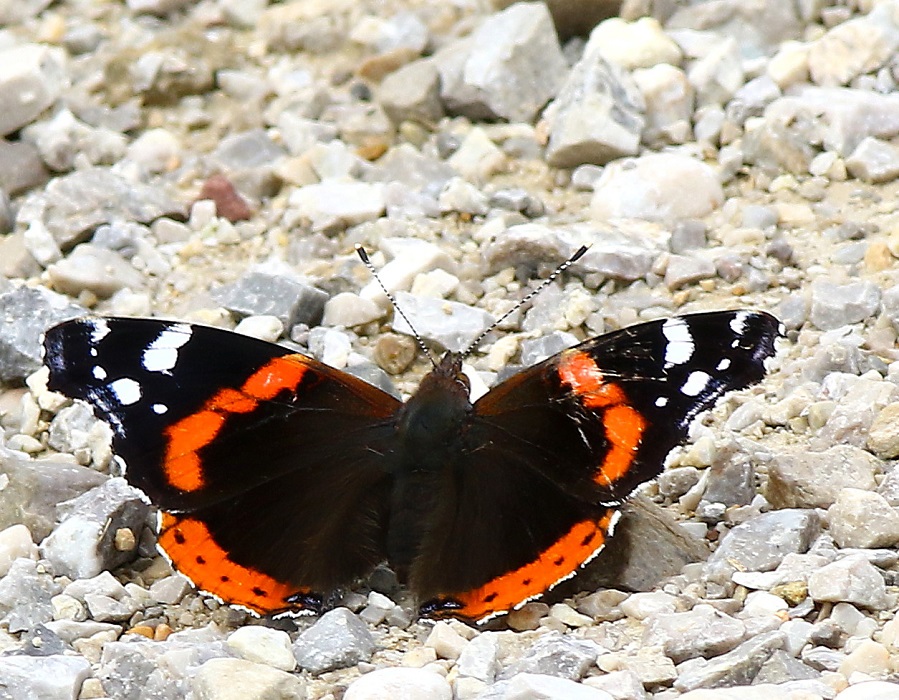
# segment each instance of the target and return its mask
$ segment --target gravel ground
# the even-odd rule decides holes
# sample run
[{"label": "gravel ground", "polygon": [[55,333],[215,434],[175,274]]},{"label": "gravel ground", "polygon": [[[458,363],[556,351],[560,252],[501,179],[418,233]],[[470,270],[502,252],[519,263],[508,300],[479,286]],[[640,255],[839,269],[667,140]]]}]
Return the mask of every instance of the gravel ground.
[{"label": "gravel ground", "polygon": [[[550,11],[541,3],[309,0],[130,0],[123,2],[0,0],[0,597],[0,698],[307,698],[510,699],[899,699],[899,361],[899,217],[895,205],[899,172],[899,0],[851,3],[718,0],[690,5],[630,2],[595,28],[577,25],[598,3],[559,0],[550,6],[566,36],[560,43]],[[579,340],[638,321],[700,310],[751,307],[775,313],[789,330],[763,384],[727,398],[700,420],[631,516],[635,529],[649,517],[671,520],[671,549],[684,557],[675,571],[658,571],[637,556],[663,535],[629,538],[634,557],[605,589],[578,578],[564,595],[531,604],[488,629],[416,619],[411,600],[380,570],[323,616],[269,626],[197,593],[155,553],[151,510],[121,478],[110,450],[110,430],[85,408],[46,391],[39,336],[51,324],[88,313],[166,317],[218,325],[300,348],[326,362],[408,395],[428,366],[353,251],[363,243],[421,335],[436,347],[461,348],[583,243],[592,246],[582,260],[486,341],[469,360],[486,385]]]}]

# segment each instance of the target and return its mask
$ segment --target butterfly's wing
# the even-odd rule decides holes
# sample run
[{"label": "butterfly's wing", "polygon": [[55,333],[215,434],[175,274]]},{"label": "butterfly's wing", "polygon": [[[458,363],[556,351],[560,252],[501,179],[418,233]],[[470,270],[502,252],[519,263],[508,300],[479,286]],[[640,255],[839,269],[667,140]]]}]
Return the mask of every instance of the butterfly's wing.
[{"label": "butterfly's wing", "polygon": [[147,319],[100,318],[69,321],[47,331],[44,342],[45,362],[50,371],[49,389],[86,401],[113,429],[113,449],[126,463],[126,478],[161,509],[159,544],[175,566],[203,590],[262,614],[314,606],[314,592],[350,582],[384,559],[384,525],[391,481],[379,457],[391,440],[393,419],[402,402],[361,380],[282,347],[220,329]]},{"label": "butterfly's wing", "polygon": [[634,488],[658,475],[670,450],[685,439],[690,421],[726,392],[751,385],[764,377],[764,360],[772,355],[781,324],[773,317],[761,312],[730,311],[697,314],[642,324],[588,340],[508,379],[475,403],[464,458],[440,486],[441,501],[411,577],[428,600],[422,611],[436,616],[453,615],[479,620],[504,612],[546,591],[599,553],[615,522],[620,504]]}]

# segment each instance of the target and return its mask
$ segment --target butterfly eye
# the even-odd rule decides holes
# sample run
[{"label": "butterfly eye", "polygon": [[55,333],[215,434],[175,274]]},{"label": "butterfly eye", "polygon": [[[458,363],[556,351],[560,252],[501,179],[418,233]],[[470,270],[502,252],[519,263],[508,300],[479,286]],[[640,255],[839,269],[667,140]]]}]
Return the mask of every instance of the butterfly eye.
[{"label": "butterfly eye", "polygon": [[455,381],[459,383],[462,387],[463,386],[466,392],[470,393],[471,387],[470,379],[467,375],[460,371],[456,374]]}]

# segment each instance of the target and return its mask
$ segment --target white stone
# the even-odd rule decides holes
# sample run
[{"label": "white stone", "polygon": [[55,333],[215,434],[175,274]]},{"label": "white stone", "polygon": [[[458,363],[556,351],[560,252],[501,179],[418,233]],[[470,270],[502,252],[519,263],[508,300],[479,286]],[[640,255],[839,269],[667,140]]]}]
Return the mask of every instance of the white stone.
[{"label": "white stone", "polygon": [[246,317],[239,322],[235,328],[234,331],[240,334],[274,343],[280,338],[284,331],[284,325],[278,317],[270,315],[257,315]]},{"label": "white stone", "polygon": [[296,660],[292,650],[290,637],[286,632],[258,625],[240,627],[227,637],[227,645],[239,656],[245,660],[274,667],[274,668],[289,672],[296,668]]},{"label": "white stone", "polygon": [[643,96],[646,106],[646,123],[642,138],[644,142],[655,145],[686,143],[691,138],[694,94],[693,89],[683,71],[677,67],[662,63],[649,68],[634,71],[632,76]]},{"label": "white stone", "polygon": [[654,592],[639,592],[631,595],[619,604],[621,611],[626,615],[637,620],[643,620],[651,615],[673,613],[677,610],[677,600],[675,596],[661,591]]},{"label": "white stone", "polygon": [[825,602],[846,602],[874,609],[882,609],[887,603],[887,598],[884,579],[877,569],[862,554],[853,554],[826,565],[810,574],[808,578],[808,593],[814,600]]},{"label": "white stone", "polygon": [[306,696],[305,681],[284,671],[266,665],[255,663],[242,659],[214,658],[202,664],[197,670],[191,681],[195,700],[303,700]]},{"label": "white stone", "polygon": [[0,136],[5,136],[30,123],[55,101],[67,85],[65,54],[62,49],[36,44],[27,44],[0,51],[0,106]]},{"label": "white stone", "polygon": [[542,674],[526,673],[521,673],[514,676],[510,681],[503,696],[503,700],[615,700],[613,696],[606,691],[595,688],[564,678]]},{"label": "white stone", "polygon": [[0,531],[0,577],[5,576],[14,560],[21,557],[36,559],[38,551],[37,546],[33,541],[28,527],[23,524],[15,524]]},{"label": "white stone", "polygon": [[722,188],[714,171],[708,165],[691,157],[677,154],[659,153],[610,163],[597,182],[591,204],[591,215],[594,220],[602,222],[618,218],[636,218],[655,221],[673,222],[684,218],[702,218],[723,204],[724,197]]},{"label": "white stone", "polygon": [[503,168],[506,162],[506,155],[490,139],[484,129],[480,127],[474,127],[469,131],[456,151],[447,161],[458,173],[471,182],[483,182]]},{"label": "white stone", "polygon": [[854,18],[837,25],[811,45],[809,53],[809,69],[812,81],[823,86],[835,86],[848,84],[855,77],[878,69],[892,56],[899,44],[899,31],[892,16],[895,11],[894,3],[886,2],[866,16]]},{"label": "white stone", "polygon": [[808,63],[809,45],[795,41],[786,41],[779,48],[777,52],[769,61],[766,70],[769,77],[783,90],[791,86],[808,80]]},{"label": "white stone", "polygon": [[127,148],[126,157],[141,166],[146,172],[156,174],[170,171],[179,165],[183,146],[177,136],[168,130],[160,128],[155,128],[143,132]]},{"label": "white stone", "polygon": [[458,658],[469,641],[457,632],[452,625],[444,621],[440,621],[435,624],[424,643],[425,646],[432,647],[441,658],[450,659],[454,660]]},{"label": "white stone", "polygon": [[899,684],[893,682],[872,680],[856,683],[838,693],[833,700],[899,700]]},{"label": "white stone", "polygon": [[652,17],[643,17],[633,22],[614,17],[601,23],[591,31],[591,41],[597,41],[605,58],[628,70],[651,67],[660,64],[679,65],[684,56],[679,46],[665,34],[658,20]]},{"label": "white stone", "polygon": [[841,490],[835,502],[828,511],[831,535],[839,546],[845,548],[868,548],[891,547],[899,543],[899,511],[891,507],[884,497],[877,493],[855,488],[846,488]]},{"label": "white stone", "polygon": [[864,673],[870,676],[882,676],[890,671],[890,653],[883,644],[867,639],[860,642],[848,655],[840,665],[839,672],[847,678],[857,672]]},{"label": "white stone", "polygon": [[339,326],[350,328],[367,324],[385,316],[385,310],[371,299],[364,298],[351,292],[342,292],[332,297],[325,303],[322,321],[323,326]]},{"label": "white stone", "polygon": [[377,218],[383,214],[386,206],[383,187],[380,183],[367,183],[347,181],[328,181],[299,187],[292,192],[288,199],[289,210],[285,215],[291,222],[305,219],[311,223],[313,230],[322,230],[349,226]]},{"label": "white stone", "polygon": [[379,669],[366,674],[349,685],[344,696],[344,700],[452,700],[453,692],[447,680],[436,672],[418,668],[396,667]]}]

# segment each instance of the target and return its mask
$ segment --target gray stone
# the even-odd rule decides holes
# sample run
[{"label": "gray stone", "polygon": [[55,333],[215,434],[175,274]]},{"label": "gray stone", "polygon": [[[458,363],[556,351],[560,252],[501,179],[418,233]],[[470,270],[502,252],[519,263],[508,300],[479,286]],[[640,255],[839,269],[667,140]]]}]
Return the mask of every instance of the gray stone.
[{"label": "gray stone", "polygon": [[298,636],[293,646],[295,657],[300,668],[316,674],[331,670],[348,667],[360,662],[369,660],[377,647],[367,625],[346,608],[337,608],[326,613],[313,625]]},{"label": "gray stone", "polygon": [[58,504],[73,498],[104,482],[108,478],[92,469],[67,462],[52,460],[29,460],[0,446],[0,476],[9,480],[5,487],[0,492],[0,528],[4,529],[19,523],[26,525],[37,542],[50,534],[58,519],[57,512]]},{"label": "gray stone", "polygon": [[637,154],[645,121],[642,113],[645,108],[643,96],[631,77],[620,68],[603,57],[600,41],[590,38],[578,63],[573,67],[557,97],[546,110],[545,116],[549,125],[550,133],[546,156],[548,162],[555,167],[571,168],[584,163],[605,164],[619,157]]},{"label": "gray stone", "polygon": [[738,125],[742,126],[748,118],[762,116],[767,105],[782,95],[780,88],[768,75],[763,75],[750,80],[736,91],[735,95],[727,104],[726,115],[730,121]]},{"label": "gray stone", "polygon": [[104,127],[93,127],[76,118],[69,109],[61,109],[52,118],[32,124],[22,129],[21,136],[24,141],[34,144],[46,165],[53,171],[64,172],[74,168],[77,156],[80,163],[88,163],[92,165],[113,165],[125,156],[127,145],[127,137],[123,134]]},{"label": "gray stone", "polygon": [[582,684],[606,692],[616,700],[644,700],[648,697],[638,676],[632,672],[627,670],[608,673],[597,676],[592,676],[585,679]]},{"label": "gray stone", "polygon": [[29,143],[18,141],[11,142],[0,138],[0,189],[10,196],[16,196],[47,181],[49,174],[35,146]]},{"label": "gray stone", "polygon": [[704,663],[694,665],[682,671],[674,684],[675,689],[685,692],[699,688],[724,688],[740,685],[748,685],[770,657],[773,652],[784,647],[785,635],[779,631],[771,631],[756,636],[744,642],[735,649]]},{"label": "gray stone", "polygon": [[129,529],[137,539],[145,524],[149,508],[141,493],[129,485],[122,478],[114,478],[65,504],[67,513],[59,526],[41,544],[43,555],[54,564],[57,573],[67,575],[73,578],[84,578],[98,575],[102,570],[114,568],[134,559],[137,554],[136,548],[131,550],[116,547],[117,536],[120,530]]},{"label": "gray stone", "polygon": [[0,619],[4,622],[11,633],[32,630],[40,624],[47,624],[52,618],[51,598],[60,592],[60,587],[44,566],[30,559],[20,558],[13,561],[7,574],[0,581]]},{"label": "gray stone", "polygon": [[343,697],[344,700],[387,700],[391,698],[402,698],[402,700],[452,700],[453,694],[451,686],[443,676],[430,670],[417,668],[394,667],[378,669],[366,674],[351,683]]},{"label": "gray stone", "polygon": [[726,534],[708,560],[709,571],[728,576],[735,570],[768,571],[775,569],[787,554],[807,551],[811,543],[820,530],[820,518],[814,511],[784,509],[761,514],[734,528]]},{"label": "gray stone", "polygon": [[617,652],[601,655],[597,660],[597,667],[606,672],[629,671],[635,674],[645,686],[669,685],[674,681],[678,674],[673,662],[656,647],[641,647],[634,653]]},{"label": "gray stone", "polygon": [[499,679],[508,679],[522,673],[549,675],[572,680],[580,680],[594,663],[601,649],[598,645],[591,641],[574,639],[557,634],[547,634],[541,638],[516,661],[502,670]]},{"label": "gray stone", "polygon": [[661,473],[657,479],[657,483],[660,494],[670,501],[674,501],[685,494],[698,483],[701,477],[701,471],[694,467],[687,466],[677,468],[667,469]]},{"label": "gray stone", "polygon": [[26,44],[0,50],[0,104],[4,105],[0,121],[0,137],[18,130],[31,122],[53,103],[67,86],[65,55],[61,49],[39,44]]},{"label": "gray stone", "polygon": [[756,495],[755,486],[755,472],[750,455],[734,446],[728,446],[717,450],[708,473],[707,483],[703,496],[703,500],[710,503],[720,503],[726,506],[745,505],[749,504]]},{"label": "gray stone", "polygon": [[[27,278],[38,275],[42,268],[28,250],[24,236],[21,232],[11,233],[7,230],[7,235],[0,236],[0,275],[9,279],[14,278]],[[9,202],[0,189],[0,210]],[[2,219],[4,214],[0,211],[0,230],[3,226]]]},{"label": "gray stone", "polygon": [[767,482],[764,493],[766,499],[776,508],[827,508],[832,505],[843,488],[875,489],[877,485],[875,477],[882,469],[882,463],[870,454],[859,448],[847,445],[837,445],[822,452],[801,452],[794,454],[777,454],[769,466]]},{"label": "gray stone", "polygon": [[808,578],[808,593],[814,600],[828,602],[845,602],[875,610],[882,610],[888,603],[884,580],[879,571],[862,554],[853,554],[831,563],[810,574]]},{"label": "gray stone", "polygon": [[215,658],[207,661],[198,667],[190,683],[196,700],[303,700],[306,696],[306,685],[303,679],[286,672],[270,666],[241,659]]},{"label": "gray stone", "polygon": [[411,323],[411,328],[403,317],[395,315],[392,324],[393,330],[399,333],[411,335],[414,328],[422,338],[437,343],[442,347],[453,352],[462,352],[485,330],[492,324],[493,318],[485,311],[462,303],[414,295],[407,292],[397,292],[396,297],[398,303]]},{"label": "gray stone", "polygon": [[746,625],[741,621],[733,618],[707,605],[698,605],[691,611],[652,615],[647,619],[643,640],[644,644],[651,646],[661,646],[665,654],[676,663],[698,657],[710,658],[718,656],[735,648],[747,636]]},{"label": "gray stone", "polygon": [[91,674],[91,665],[84,657],[57,655],[45,656],[12,656],[0,657],[0,697],[10,700],[72,700],[79,697],[82,684]]},{"label": "gray stone", "polygon": [[84,596],[85,604],[92,619],[99,622],[124,622],[130,619],[140,607],[137,601],[126,595],[119,599],[96,593],[89,593]]},{"label": "gray stone", "polygon": [[870,183],[881,183],[896,179],[899,175],[899,148],[886,141],[869,136],[863,139],[845,161],[846,169],[852,176]]},{"label": "gray stone", "polygon": [[279,186],[274,172],[281,159],[286,156],[285,150],[271,139],[264,129],[253,129],[248,131],[232,134],[224,137],[210,157],[213,162],[227,173],[228,178],[238,190],[253,198],[257,199],[274,194]]},{"label": "gray stone", "polygon": [[853,488],[846,488],[841,490],[836,500],[828,511],[829,530],[838,546],[842,548],[854,547],[863,548],[892,547],[899,543],[899,514],[879,493]]},{"label": "gray stone", "polygon": [[724,200],[722,188],[714,171],[706,164],[688,156],[666,153],[658,153],[609,164],[596,184],[591,204],[591,215],[594,220],[603,221],[618,218],[634,218],[672,223],[684,218],[701,218],[720,206]]},{"label": "gray stone", "polygon": [[382,82],[377,94],[381,105],[385,112],[394,122],[417,121],[426,124],[436,124],[444,114],[443,106],[440,97],[440,77],[433,60],[423,59],[408,64],[387,76]]},{"label": "gray stone", "polygon": [[535,339],[525,340],[521,343],[520,359],[523,366],[529,367],[568,348],[578,344],[579,340],[575,335],[565,332],[556,331]]},{"label": "gray stone", "polygon": [[[479,188],[473,184],[460,177],[454,177],[448,181],[438,196],[438,204],[442,213],[454,212],[480,216],[485,215],[489,209],[487,196],[481,192]],[[479,156],[476,154],[471,164],[473,167],[467,176],[478,181],[484,179],[480,173]],[[496,153],[500,152],[488,141],[489,148]],[[463,153],[463,148],[454,154],[453,159]],[[459,168],[461,173],[466,171],[467,164]],[[466,138],[466,143],[470,142]]]},{"label": "gray stone", "polygon": [[100,298],[106,298],[123,289],[140,290],[146,285],[145,277],[117,252],[88,243],[84,243],[76,246],[67,257],[47,268],[47,275],[52,286],[57,290],[76,298],[83,292],[89,292]]},{"label": "gray stone", "polygon": [[300,322],[312,326],[320,322],[328,294],[313,286],[288,277],[260,272],[250,272],[238,281],[223,286],[213,292],[213,297],[217,302],[230,311],[240,316],[266,315],[276,317],[283,323],[285,328],[291,328]]},{"label": "gray stone", "polygon": [[41,336],[47,328],[63,321],[85,315],[88,310],[73,303],[66,297],[43,288],[12,285],[8,287],[0,287],[0,318],[5,319],[0,325],[0,381],[14,384],[18,383],[41,366]]},{"label": "gray stone", "polygon": [[489,689],[487,693],[478,697],[485,700],[614,700],[613,696],[603,690],[595,688],[566,679],[548,675],[527,673],[523,673],[507,681],[502,681]]},{"label": "gray stone", "polygon": [[782,650],[775,650],[763,665],[753,680],[753,684],[768,683],[776,684],[785,683],[794,680],[815,679],[820,677],[820,672],[814,669]]},{"label": "gray stone", "polygon": [[90,578],[79,578],[66,586],[62,593],[83,602],[88,594],[100,595],[117,600],[126,596],[126,588],[108,571],[104,571]]},{"label": "gray stone", "polygon": [[107,167],[97,166],[76,171],[51,180],[43,191],[28,195],[19,212],[18,221],[27,225],[33,222],[43,224],[63,251],[85,241],[99,225],[118,220],[128,220],[146,224],[162,216],[184,217],[185,211],[184,205],[172,198],[163,187],[131,181]]},{"label": "gray stone", "polygon": [[668,263],[666,267],[664,281],[669,290],[675,290],[687,285],[691,285],[703,279],[707,279],[717,276],[716,266],[712,261],[696,256],[688,256],[672,254],[668,259]]},{"label": "gray stone", "polygon": [[450,46],[433,57],[441,77],[441,96],[447,111],[477,119],[505,119],[512,122],[532,122],[541,108],[557,93],[568,68],[563,55],[548,11],[543,3],[522,2],[488,17],[469,38]]},{"label": "gray stone", "polygon": [[836,398],[836,402],[817,436],[821,444],[850,445],[863,448],[866,444],[869,430],[879,411],[899,397],[899,388],[894,383],[884,380],[879,373],[870,372],[861,377],[834,372],[825,379],[832,400]]}]

